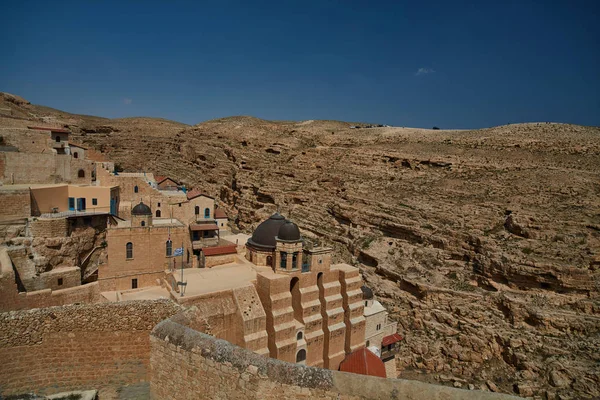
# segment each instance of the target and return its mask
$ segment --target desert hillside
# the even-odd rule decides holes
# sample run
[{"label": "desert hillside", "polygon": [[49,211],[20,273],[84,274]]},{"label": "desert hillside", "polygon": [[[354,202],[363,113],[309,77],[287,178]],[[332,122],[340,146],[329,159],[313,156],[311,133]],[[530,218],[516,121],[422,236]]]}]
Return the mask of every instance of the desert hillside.
[{"label": "desert hillside", "polygon": [[69,127],[78,141],[96,149],[128,171],[147,171],[169,176],[214,195],[228,212],[237,228],[247,232],[278,209],[295,220],[307,238],[335,247],[337,259],[361,266],[365,280],[391,311],[405,338],[399,358],[403,377],[459,386],[478,385],[490,390],[547,398],[590,398],[600,395],[600,128],[551,123],[523,123],[477,130],[433,130],[391,127],[364,128],[367,124],[327,121],[277,122],[242,116],[211,120],[192,126],[155,118],[110,119],[72,114],[32,104],[21,98],[4,94],[0,99],[0,127],[23,127],[33,122]]}]

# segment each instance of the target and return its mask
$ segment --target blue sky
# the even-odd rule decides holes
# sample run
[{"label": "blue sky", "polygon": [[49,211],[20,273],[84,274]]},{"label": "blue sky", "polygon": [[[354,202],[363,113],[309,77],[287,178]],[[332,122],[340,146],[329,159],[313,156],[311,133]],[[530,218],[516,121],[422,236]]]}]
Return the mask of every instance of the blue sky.
[{"label": "blue sky", "polygon": [[139,1],[19,1],[3,5],[3,38],[0,42],[0,90],[20,95],[33,102],[71,112],[109,117],[140,116],[160,117],[193,124],[209,119],[234,115],[247,115],[280,120],[333,119],[418,127],[475,128],[519,122],[550,121],[600,126],[600,2],[596,1],[363,1]]}]

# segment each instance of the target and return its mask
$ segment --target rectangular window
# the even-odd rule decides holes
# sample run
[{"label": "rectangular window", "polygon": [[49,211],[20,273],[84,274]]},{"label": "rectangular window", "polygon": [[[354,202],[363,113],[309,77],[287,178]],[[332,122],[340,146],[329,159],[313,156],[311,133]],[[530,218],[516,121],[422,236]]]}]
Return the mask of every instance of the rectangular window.
[{"label": "rectangular window", "polygon": [[296,269],[297,267],[297,260],[298,252],[294,252],[292,256],[292,269]]},{"label": "rectangular window", "polygon": [[132,289],[134,289],[138,288],[138,282],[137,278],[133,278],[135,279],[132,279]]},{"label": "rectangular window", "polygon": [[287,267],[287,253],[285,252],[280,252],[280,256],[281,260],[280,261],[280,265],[281,269],[286,269]]},{"label": "rectangular window", "polygon": [[70,211],[74,211],[75,209],[75,198],[73,197],[69,197],[68,200],[68,206]]},{"label": "rectangular window", "polygon": [[97,199],[98,198],[92,198],[92,205],[96,206],[98,204]]},{"label": "rectangular window", "polygon": [[381,324],[377,324],[376,329],[376,330],[380,330],[381,328]]}]

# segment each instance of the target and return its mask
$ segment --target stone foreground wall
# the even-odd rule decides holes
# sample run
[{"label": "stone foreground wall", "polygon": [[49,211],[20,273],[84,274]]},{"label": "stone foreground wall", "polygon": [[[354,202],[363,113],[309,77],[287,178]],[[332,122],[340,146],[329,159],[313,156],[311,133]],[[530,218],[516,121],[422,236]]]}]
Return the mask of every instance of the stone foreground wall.
[{"label": "stone foreground wall", "polygon": [[0,193],[0,204],[2,205],[0,208],[0,220],[5,219],[7,220],[21,218],[25,218],[29,217],[31,212],[30,199],[30,193],[29,189],[18,189],[20,190],[2,191]]},{"label": "stone foreground wall", "polygon": [[261,356],[227,342],[191,329],[171,320],[167,320],[160,323],[151,334],[151,370],[150,383],[152,399],[190,399],[195,398],[218,399],[293,399],[297,398],[344,399],[404,399],[408,400],[441,399],[508,399],[512,396],[480,391],[469,391],[411,381],[371,377],[297,365]]},{"label": "stone foreground wall", "polygon": [[117,386],[148,381],[150,348],[149,332],[159,322],[181,311],[179,306],[168,300],[132,301],[118,303],[106,303],[89,305],[76,305],[0,313],[0,359],[2,363],[0,370],[0,398],[7,395],[27,392],[50,394],[68,390],[95,388],[99,389],[106,386]]}]

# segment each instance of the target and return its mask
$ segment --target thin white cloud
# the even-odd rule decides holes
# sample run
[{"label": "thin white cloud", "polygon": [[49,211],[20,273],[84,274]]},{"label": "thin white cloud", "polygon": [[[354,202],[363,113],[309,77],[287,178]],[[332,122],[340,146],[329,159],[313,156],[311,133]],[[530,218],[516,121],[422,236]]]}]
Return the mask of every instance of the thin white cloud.
[{"label": "thin white cloud", "polygon": [[429,74],[435,73],[435,70],[431,68],[425,67],[420,67],[415,74],[415,76],[419,76]]},{"label": "thin white cloud", "polygon": [[130,98],[124,98],[123,101],[124,104],[128,105],[132,104],[133,100]]}]

